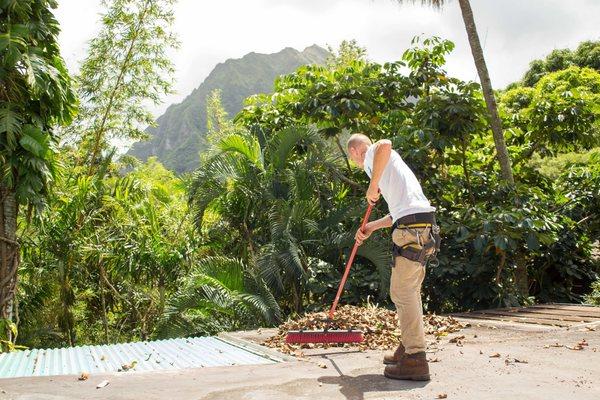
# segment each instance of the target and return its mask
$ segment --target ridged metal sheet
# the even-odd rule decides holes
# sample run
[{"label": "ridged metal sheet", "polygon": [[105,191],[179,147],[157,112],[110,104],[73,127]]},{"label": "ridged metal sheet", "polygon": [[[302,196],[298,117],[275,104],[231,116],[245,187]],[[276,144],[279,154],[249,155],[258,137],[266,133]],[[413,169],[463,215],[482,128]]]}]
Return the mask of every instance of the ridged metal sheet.
[{"label": "ridged metal sheet", "polygon": [[156,341],[50,349],[36,349],[0,354],[0,378],[61,375],[78,375],[85,371],[89,373],[117,372],[125,365],[130,365],[136,360],[134,371],[171,370],[205,367],[256,364],[268,364],[276,362],[265,356],[241,348],[215,337],[199,337],[195,338],[173,339]]}]

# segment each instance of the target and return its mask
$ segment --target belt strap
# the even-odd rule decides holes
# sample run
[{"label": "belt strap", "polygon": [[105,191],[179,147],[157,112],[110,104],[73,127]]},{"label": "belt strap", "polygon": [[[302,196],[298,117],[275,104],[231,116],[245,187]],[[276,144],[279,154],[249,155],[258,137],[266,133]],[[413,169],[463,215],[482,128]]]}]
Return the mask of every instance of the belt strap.
[{"label": "belt strap", "polygon": [[[415,243],[408,243],[401,247],[397,246],[394,242],[392,247],[394,256],[401,256],[413,261],[417,261],[424,265],[428,262],[436,265],[438,264],[436,256],[439,251],[441,239],[439,227],[437,224],[434,211],[429,213],[418,213],[405,216],[398,219],[393,225],[393,229],[403,229],[423,227],[431,227],[430,238],[432,239],[422,246],[419,245],[415,246]],[[429,253],[432,248],[433,252]]]},{"label": "belt strap", "polygon": [[407,226],[417,224],[425,224],[434,225],[436,224],[435,213],[433,212],[429,212],[427,213],[417,213],[404,216],[398,219],[394,223],[393,228],[395,229],[402,225]]}]

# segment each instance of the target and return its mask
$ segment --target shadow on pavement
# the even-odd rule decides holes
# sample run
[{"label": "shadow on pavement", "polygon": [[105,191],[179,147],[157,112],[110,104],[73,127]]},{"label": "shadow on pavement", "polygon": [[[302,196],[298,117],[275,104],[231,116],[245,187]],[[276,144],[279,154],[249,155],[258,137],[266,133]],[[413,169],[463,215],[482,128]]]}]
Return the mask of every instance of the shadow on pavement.
[{"label": "shadow on pavement", "polygon": [[380,374],[366,374],[355,376],[348,376],[344,375],[335,377],[329,376],[324,376],[317,379],[324,384],[335,384],[340,386],[340,393],[344,395],[348,400],[363,400],[365,392],[392,392],[424,387],[429,382],[417,381],[401,381],[389,379]]},{"label": "shadow on pavement", "polygon": [[381,374],[366,374],[354,376],[344,375],[337,365],[334,360],[328,359],[339,374],[339,376],[323,376],[318,378],[319,382],[324,384],[339,385],[341,394],[345,396],[347,400],[363,400],[365,392],[393,392],[407,390],[424,387],[430,382],[426,381],[407,381],[395,380],[387,378],[383,375],[383,370]]}]

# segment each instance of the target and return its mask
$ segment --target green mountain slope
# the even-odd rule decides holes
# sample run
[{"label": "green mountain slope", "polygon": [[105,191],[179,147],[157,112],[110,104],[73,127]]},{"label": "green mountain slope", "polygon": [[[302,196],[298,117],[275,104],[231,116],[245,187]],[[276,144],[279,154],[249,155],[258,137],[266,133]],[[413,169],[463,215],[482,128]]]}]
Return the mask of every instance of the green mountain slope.
[{"label": "green mountain slope", "polygon": [[216,66],[198,88],[197,88],[179,104],[171,105],[162,116],[157,119],[157,126],[146,128],[151,139],[133,144],[128,154],[143,160],[155,155],[168,168],[180,173],[195,169],[198,164],[198,154],[205,146],[204,136],[206,131],[206,98],[215,89],[222,89],[222,105],[231,117],[241,110],[243,100],[248,96],[259,93],[267,93],[273,91],[273,81],[278,75],[290,73],[303,64],[323,64],[330,53],[314,44],[301,52],[289,47],[277,53],[267,54],[250,53],[239,59],[230,59]]}]

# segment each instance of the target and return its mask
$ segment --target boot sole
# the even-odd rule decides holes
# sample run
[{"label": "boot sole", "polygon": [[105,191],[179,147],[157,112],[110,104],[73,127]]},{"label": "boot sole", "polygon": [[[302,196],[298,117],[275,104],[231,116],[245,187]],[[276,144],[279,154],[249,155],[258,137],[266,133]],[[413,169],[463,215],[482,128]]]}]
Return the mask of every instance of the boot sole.
[{"label": "boot sole", "polygon": [[429,381],[430,379],[430,375],[407,376],[402,376],[387,374],[389,373],[384,372],[384,376],[391,379],[402,380],[424,381]]}]

